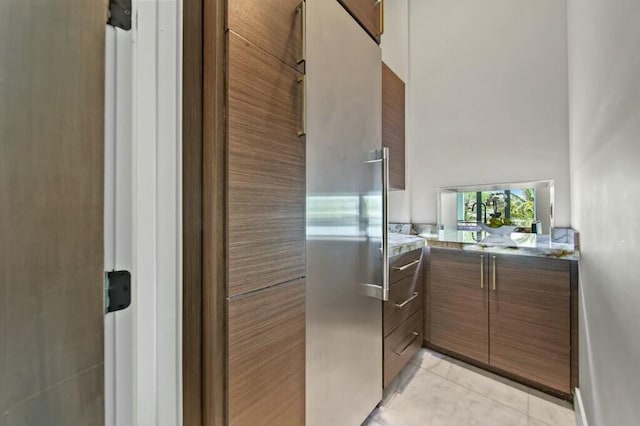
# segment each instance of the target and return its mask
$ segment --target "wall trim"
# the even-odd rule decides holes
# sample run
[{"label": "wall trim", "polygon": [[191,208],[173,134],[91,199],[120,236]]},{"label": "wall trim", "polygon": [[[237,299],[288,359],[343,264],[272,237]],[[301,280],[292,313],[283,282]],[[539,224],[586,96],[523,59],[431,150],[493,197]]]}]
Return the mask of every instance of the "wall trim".
[{"label": "wall trim", "polygon": [[577,426],[588,426],[588,422],[587,417],[585,412],[580,390],[579,388],[575,388],[574,407],[576,418],[576,422]]}]

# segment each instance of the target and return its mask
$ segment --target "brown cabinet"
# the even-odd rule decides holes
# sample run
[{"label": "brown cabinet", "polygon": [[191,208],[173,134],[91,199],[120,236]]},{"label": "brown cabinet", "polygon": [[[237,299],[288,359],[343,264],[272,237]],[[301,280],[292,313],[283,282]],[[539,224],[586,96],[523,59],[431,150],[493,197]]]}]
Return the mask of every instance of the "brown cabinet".
[{"label": "brown cabinet", "polygon": [[298,280],[291,283],[263,290],[228,300],[228,425],[264,425],[300,426],[305,424],[305,280]]},{"label": "brown cabinet", "polygon": [[571,290],[575,282],[570,261],[526,256],[470,253],[458,250],[431,249],[427,295],[430,328],[429,344],[521,379],[549,390],[568,395],[572,389],[572,369],[576,368],[575,351],[572,347],[572,328],[577,326],[572,320],[572,298],[577,295]]},{"label": "brown cabinet", "polygon": [[428,293],[430,320],[430,343],[452,351],[469,358],[485,363],[489,363],[489,342],[488,293],[486,257],[480,254],[444,249],[431,249],[429,263],[429,280]]},{"label": "brown cabinet", "polygon": [[301,46],[301,12],[296,10],[297,2],[216,0],[208,3],[205,8],[185,4],[185,41],[185,77],[185,97],[190,99],[184,114],[185,260],[183,359],[190,361],[184,365],[184,424],[247,425],[305,425],[305,252],[306,152],[304,135],[299,135],[303,125],[304,75],[297,61]]},{"label": "brown cabinet", "polygon": [[364,29],[378,43],[380,43],[380,37],[383,31],[383,2],[378,0],[338,0],[345,8]]},{"label": "brown cabinet", "polygon": [[297,82],[301,74],[230,31],[228,38],[228,187],[227,191],[228,217],[228,297],[293,280],[305,276],[305,138],[298,136],[301,120],[301,85]]},{"label": "brown cabinet", "polygon": [[390,160],[389,168],[390,174],[389,178],[390,188],[396,190],[405,190],[405,184],[405,84],[386,64],[382,63],[382,146],[389,148]]},{"label": "brown cabinet", "polygon": [[280,0],[276,1],[254,0],[228,0],[227,22],[228,28],[275,57],[294,67],[302,69],[303,51],[302,42],[303,20],[301,4],[303,0]]},{"label": "brown cabinet", "polygon": [[396,256],[390,260],[390,289],[389,300],[383,303],[383,334],[384,338],[383,361],[383,386],[385,387],[389,384],[416,353],[422,345],[423,339],[423,288],[422,249],[418,249]]},{"label": "brown cabinet", "polygon": [[[495,367],[566,393],[570,393],[571,323],[570,262],[533,257],[498,255],[490,257],[491,280],[492,280],[489,305],[490,337],[490,364]],[[493,283],[495,267],[495,289]]]}]

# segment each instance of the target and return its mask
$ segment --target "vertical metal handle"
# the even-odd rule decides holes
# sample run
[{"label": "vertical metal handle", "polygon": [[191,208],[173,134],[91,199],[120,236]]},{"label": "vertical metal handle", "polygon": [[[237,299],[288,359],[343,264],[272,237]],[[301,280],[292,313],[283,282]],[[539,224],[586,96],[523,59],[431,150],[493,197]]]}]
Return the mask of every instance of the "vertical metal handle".
[{"label": "vertical metal handle", "polygon": [[380,34],[378,35],[382,35],[384,33],[385,25],[385,19],[384,8],[385,4],[384,0],[378,0],[378,1],[380,5]]},{"label": "vertical metal handle", "polygon": [[480,258],[481,262],[480,263],[480,288],[483,289],[484,287],[484,255],[481,255]]},{"label": "vertical metal handle", "polygon": [[301,51],[297,59],[298,64],[305,62],[306,58],[306,4],[304,0],[298,4],[295,11],[301,14]]},{"label": "vertical metal handle", "polygon": [[496,256],[492,256],[493,263],[492,264],[492,288],[495,292],[496,288]]},{"label": "vertical metal handle", "polygon": [[383,300],[388,302],[389,296],[389,272],[390,267],[389,262],[388,244],[389,210],[389,149],[383,146],[382,151],[382,221],[383,231],[382,236],[383,274]]},{"label": "vertical metal handle", "polygon": [[298,136],[302,136],[306,135],[307,108],[306,101],[306,91],[307,91],[305,74],[298,77],[298,84],[302,84],[302,91],[301,100],[302,104],[301,123],[301,128],[298,132]]}]

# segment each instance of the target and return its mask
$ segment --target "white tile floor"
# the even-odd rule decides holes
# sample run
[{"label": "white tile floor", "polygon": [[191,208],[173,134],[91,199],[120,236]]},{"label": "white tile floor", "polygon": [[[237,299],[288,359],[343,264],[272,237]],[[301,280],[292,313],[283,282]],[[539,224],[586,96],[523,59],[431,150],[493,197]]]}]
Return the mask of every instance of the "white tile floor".
[{"label": "white tile floor", "polygon": [[388,396],[371,419],[364,423],[369,426],[576,426],[574,411],[569,403],[556,399],[524,386],[428,350],[422,350],[402,373],[399,379],[397,392]]}]

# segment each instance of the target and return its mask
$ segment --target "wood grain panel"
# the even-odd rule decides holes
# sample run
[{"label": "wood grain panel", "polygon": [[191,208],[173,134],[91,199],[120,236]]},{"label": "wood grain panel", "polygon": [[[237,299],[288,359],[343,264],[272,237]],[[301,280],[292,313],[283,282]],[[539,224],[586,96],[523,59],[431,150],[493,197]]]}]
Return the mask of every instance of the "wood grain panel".
[{"label": "wood grain panel", "polygon": [[431,336],[431,319],[430,308],[429,279],[429,263],[428,261],[430,253],[430,249],[427,245],[423,250],[423,261],[421,265],[423,280],[423,303],[422,301],[423,308],[424,330],[424,340],[426,343],[430,342]]},{"label": "wood grain panel", "polygon": [[203,79],[203,0],[184,0],[183,25],[183,140],[183,266],[183,355],[183,425],[188,426],[202,426],[202,389],[203,383],[202,362],[202,193]]},{"label": "wood grain panel", "polygon": [[299,73],[230,31],[229,36],[228,93],[228,297],[295,279],[305,275],[305,139],[297,134],[301,121],[300,104],[301,86],[298,82]]},{"label": "wood grain panel", "polygon": [[423,249],[418,249],[390,258],[389,263],[390,283],[391,285],[407,277],[416,275],[420,269],[420,263],[416,264],[406,269],[402,270],[400,269],[420,259],[421,259]]},{"label": "wood grain panel", "polygon": [[[488,290],[486,260],[478,254],[452,250],[431,248],[430,252],[429,267],[429,306],[431,331],[430,340],[433,344],[481,362],[488,363],[489,349]],[[481,264],[484,264],[484,287],[481,289]]]},{"label": "wood grain panel", "polygon": [[303,72],[304,66],[297,63],[298,59],[302,56],[302,16],[297,7],[302,0],[280,0],[276,1],[254,0],[228,0],[228,28],[262,49]]},{"label": "wood grain panel", "polygon": [[305,425],[305,280],[296,281],[229,299],[228,306],[228,345],[229,349],[228,370],[228,405],[230,426],[262,425],[295,426]]},{"label": "wood grain panel", "polygon": [[204,426],[226,426],[227,418],[225,401],[226,389],[226,358],[227,354],[225,322],[226,318],[226,261],[227,257],[226,244],[226,158],[227,144],[225,120],[226,96],[225,72],[226,54],[225,17],[226,0],[204,0],[203,21],[203,144],[202,148],[203,164],[203,191],[202,230],[203,234],[202,249],[203,255],[202,290],[202,375],[203,379],[202,400],[202,418]]},{"label": "wood grain panel", "polygon": [[413,357],[422,346],[423,336],[423,324],[422,311],[418,309],[408,320],[403,323],[394,331],[384,339],[383,359],[383,386],[386,387]]},{"label": "wood grain panel", "polygon": [[579,387],[579,304],[579,270],[577,261],[572,261],[571,264],[571,388],[572,393],[576,387]]},{"label": "wood grain panel", "polygon": [[105,49],[106,1],[59,0],[54,2],[0,1],[0,50],[2,57],[0,68],[0,425],[54,425],[77,426],[104,424],[104,293]]},{"label": "wood grain panel", "polygon": [[570,261],[520,256],[492,255],[490,267],[496,262],[496,290],[490,291],[490,365],[526,378],[566,393],[570,392],[571,337],[570,332],[571,311],[570,288]]},{"label": "wood grain panel", "polygon": [[[422,300],[423,296],[422,281],[422,274],[418,273],[413,276],[407,277],[393,285],[390,289],[389,300],[383,303],[383,334],[385,337],[418,310],[422,309]],[[405,304],[401,307],[396,305]],[[408,303],[404,304],[408,300]]]},{"label": "wood grain panel", "polygon": [[382,63],[382,145],[389,148],[390,160],[389,166],[390,172],[389,181],[391,189],[400,190],[405,190],[405,84],[386,64]]},{"label": "wood grain panel", "polygon": [[381,11],[381,2],[378,0],[338,0],[371,37],[379,44],[382,30]]}]

